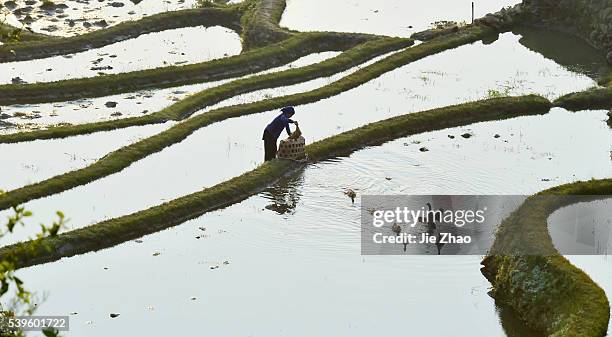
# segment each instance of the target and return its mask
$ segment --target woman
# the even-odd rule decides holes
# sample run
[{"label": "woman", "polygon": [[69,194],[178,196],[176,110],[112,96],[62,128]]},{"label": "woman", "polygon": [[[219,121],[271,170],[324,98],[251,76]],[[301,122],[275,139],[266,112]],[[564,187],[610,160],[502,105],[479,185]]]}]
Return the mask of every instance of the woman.
[{"label": "woman", "polygon": [[290,106],[282,109],[281,110],[282,113],[278,116],[269,124],[266,127],[263,134],[264,147],[265,151],[265,162],[276,158],[277,148],[277,140],[280,135],[285,128],[289,136],[292,133],[288,124],[293,124],[298,125],[298,122],[291,119],[291,118],[295,113],[295,109]]}]

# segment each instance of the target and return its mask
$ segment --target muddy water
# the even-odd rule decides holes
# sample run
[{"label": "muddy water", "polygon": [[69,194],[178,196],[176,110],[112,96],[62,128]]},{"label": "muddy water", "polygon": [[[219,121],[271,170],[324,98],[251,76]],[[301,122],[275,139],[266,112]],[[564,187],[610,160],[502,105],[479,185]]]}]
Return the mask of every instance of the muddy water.
[{"label": "muddy water", "polygon": [[[385,193],[529,194],[568,181],[609,176],[609,146],[612,134],[602,121],[604,111],[571,113],[558,109],[547,115],[476,124],[409,137],[355,153],[349,157],[309,166],[305,171],[239,204],[206,215],[175,228],[145,237],[142,243],[129,242],[114,248],[20,271],[34,289],[49,290],[50,296],[40,308],[39,314],[78,312],[71,317],[72,335],[101,336],[134,329],[152,334],[162,334],[170,329],[162,317],[178,323],[171,328],[184,333],[197,327],[209,333],[285,335],[289,330],[303,336],[332,332],[336,335],[365,335],[396,332],[398,325],[420,336],[502,336],[506,335],[529,336],[517,326],[500,325],[493,301],[487,295],[489,284],[479,273],[479,256],[447,257],[406,256],[360,257],[359,198],[354,206],[342,192],[347,186],[356,189],[360,195]],[[448,134],[458,135],[470,130],[474,135],[471,139],[448,138]],[[555,182],[541,180],[543,172],[555,174]],[[118,320],[108,318],[110,312],[122,313]],[[421,154],[417,146],[427,146],[431,151]],[[265,208],[273,204],[284,205],[274,211]],[[568,129],[575,130],[576,137],[566,137]],[[591,165],[571,164],[578,158]],[[514,167],[518,172],[513,175],[507,167]],[[602,140],[594,147],[592,139]],[[91,289],[113,289],[108,292]]]},{"label": "muddy water", "polygon": [[[471,22],[471,0],[440,0],[422,1],[386,0],[380,1],[366,0],[336,0],[332,1],[320,0],[287,0],[287,6],[281,21],[281,26],[301,31],[332,31],[369,33],[382,35],[407,37],[416,32],[431,28],[432,23],[442,20],[461,22]],[[520,0],[489,0],[487,1],[475,1],[475,18],[481,17],[488,13],[497,11],[504,7],[520,3]]]},{"label": "muddy water", "polygon": [[2,83],[37,82],[49,82],[75,78],[92,77],[104,74],[114,74],[160,67],[197,63],[239,54],[242,48],[239,36],[234,32],[224,27],[205,27],[201,26],[175,29],[141,35],[135,38],[79,53],[27,61],[4,63],[0,64],[0,71],[3,75],[1,79]]},{"label": "muddy water", "polygon": [[[609,218],[601,217],[601,215],[609,214],[611,199],[605,199],[603,200],[564,207],[551,215],[548,220],[551,237],[556,246],[561,245],[569,240],[574,243],[581,243],[586,245],[590,245],[594,243],[601,248],[602,255],[570,255],[566,257],[571,263],[585,271],[591,278],[596,283],[605,291],[608,297],[609,301],[612,301],[612,261],[609,256],[609,245],[612,239],[612,225]],[[574,223],[566,221],[567,217],[574,218],[578,209],[580,216]],[[608,335],[612,335],[612,325],[608,325]],[[593,235],[596,231],[597,235]]]},{"label": "muddy water", "polygon": [[[433,56],[395,70],[352,90],[319,102],[298,107],[298,119],[307,138],[311,142],[375,121],[396,115],[488,97],[493,92],[513,95],[535,93],[552,97],[592,86],[595,82],[587,76],[571,72],[538,54],[528,50],[517,43],[519,36],[504,33],[498,41],[490,45],[476,43]],[[142,160],[121,172],[84,186],[47,198],[30,202],[26,206],[34,212],[37,222],[46,221],[60,206],[71,218],[70,228],[77,228],[105,219],[137,211],[216,184],[254,168],[262,161],[261,134],[267,122],[277,115],[276,110],[265,113],[224,121],[200,130],[182,142]],[[497,60],[504,56],[515,59],[512,65],[500,68]],[[105,203],[95,202],[104,197]],[[16,234],[12,239],[23,238]],[[23,235],[32,234],[25,231]]]}]

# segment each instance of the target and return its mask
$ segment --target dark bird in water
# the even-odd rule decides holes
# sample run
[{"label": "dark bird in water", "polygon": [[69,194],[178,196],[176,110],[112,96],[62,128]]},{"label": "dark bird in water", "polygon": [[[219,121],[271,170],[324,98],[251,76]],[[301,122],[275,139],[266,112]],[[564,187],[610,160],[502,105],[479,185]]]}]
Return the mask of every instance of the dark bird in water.
[{"label": "dark bird in water", "polygon": [[399,235],[401,232],[401,226],[396,223],[394,223],[392,227],[392,231],[397,235]]},{"label": "dark bird in water", "polygon": [[438,253],[438,255],[441,255],[441,250],[445,244],[441,242],[442,240],[442,235],[439,233],[437,237],[436,244],[437,249]]},{"label": "dark bird in water", "polygon": [[352,202],[353,204],[357,195],[356,192],[351,189],[347,189],[344,193],[346,195],[350,198],[351,198]]},{"label": "dark bird in water", "polygon": [[[428,208],[428,215],[426,216],[421,216],[420,221],[420,222],[428,225],[428,229],[431,230],[436,229],[437,226],[436,225],[434,221],[435,216],[432,217],[430,213],[432,210],[432,206],[429,202],[426,204]],[[439,210],[442,212],[445,210],[441,209]]]}]

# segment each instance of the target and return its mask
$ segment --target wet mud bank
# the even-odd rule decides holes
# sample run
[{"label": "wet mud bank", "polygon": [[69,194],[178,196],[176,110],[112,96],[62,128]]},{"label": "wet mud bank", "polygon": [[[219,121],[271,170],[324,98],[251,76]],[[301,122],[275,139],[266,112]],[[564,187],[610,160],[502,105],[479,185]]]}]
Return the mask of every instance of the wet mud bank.
[{"label": "wet mud bank", "polygon": [[[606,199],[612,192],[612,179],[604,179],[562,185],[542,192],[526,200],[524,204],[501,224],[496,235],[495,241],[488,255],[482,262],[482,273],[493,285],[492,295],[495,299],[508,306],[530,327],[539,331],[548,336],[606,336],[610,312],[609,302],[604,291],[592,281],[588,275],[573,265],[556,250],[549,235],[547,219],[555,210],[576,202],[576,198],[565,196],[584,196],[588,200]],[[551,198],[545,198],[541,196],[556,196]]]},{"label": "wet mud bank", "polygon": [[[114,246],[120,243],[175,226],[209,211],[225,207],[249,197],[285,175],[301,168],[304,164],[291,161],[276,160],[266,163],[251,171],[227,181],[203,190],[148,209],[62,234],[56,237],[46,238],[42,246],[33,251],[30,241],[5,247],[0,250],[0,258],[7,256],[18,256],[18,266],[21,267],[54,261],[58,259]],[[363,147],[380,144],[404,136],[478,122],[503,119],[526,115],[544,114],[550,110],[550,103],[547,99],[537,96],[532,95],[519,97],[496,98],[404,115],[373,123],[323,140],[307,146],[307,152],[311,162],[348,154]]]}]

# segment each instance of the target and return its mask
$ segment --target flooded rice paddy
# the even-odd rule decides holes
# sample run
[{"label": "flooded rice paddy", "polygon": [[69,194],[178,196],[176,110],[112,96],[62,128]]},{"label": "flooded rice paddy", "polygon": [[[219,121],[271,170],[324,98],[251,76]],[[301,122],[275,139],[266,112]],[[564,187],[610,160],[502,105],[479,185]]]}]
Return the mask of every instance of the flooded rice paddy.
[{"label": "flooded rice paddy", "polygon": [[[517,43],[519,36],[508,33],[492,44],[486,45],[479,42],[435,55],[397,69],[354,89],[318,102],[297,107],[299,121],[309,143],[362,125],[393,116],[489,97],[493,92],[514,95],[537,93],[553,98],[561,94],[582,90],[596,84],[589,76],[572,72]],[[46,198],[27,203],[26,207],[35,213],[34,221],[43,221],[53,214],[60,205],[70,205],[61,209],[71,218],[69,228],[77,228],[106,219],[135,212],[224,181],[257,167],[262,159],[262,144],[259,140],[266,121],[277,115],[276,110],[264,113],[226,120],[201,129],[182,142],[137,162],[125,170],[86,185]],[[265,90],[228,100],[237,103],[262,99],[269,90]],[[516,62],[506,67],[499,67],[495,59],[511,53]],[[305,91],[309,85],[320,86],[325,84],[324,78],[293,86]],[[33,233],[26,232],[13,236],[11,240],[24,239]],[[22,172],[21,182],[31,178],[16,165],[16,175]],[[83,139],[102,139],[103,135],[80,136]],[[605,113],[598,122],[604,127]],[[9,148],[21,144],[7,144],[2,147]],[[101,196],[105,199],[104,203],[96,202]],[[543,138],[548,134],[539,131]],[[216,144],[216,146],[206,146],[202,144]],[[463,61],[457,66],[458,59]],[[43,143],[56,141],[38,141]],[[487,167],[482,172],[489,172]]]},{"label": "flooded rice paddy", "polygon": [[[61,139],[43,140],[12,144],[0,144],[0,153],[10,156],[13,160],[2,168],[6,183],[2,188],[6,190],[10,190],[43,180],[68,171],[82,168],[92,163],[108,153],[165,130],[177,123],[168,122],[160,125],[140,126]],[[185,86],[177,88],[150,91],[152,95],[151,100],[137,101],[149,109],[155,111],[175,102],[175,98],[164,100],[164,93],[180,90],[184,96],[231,80],[224,80],[215,82]],[[290,68],[301,67],[335,56],[337,52],[329,52],[306,56],[284,66],[272,69],[262,73],[279,71]],[[100,102],[113,101],[112,97],[126,97],[123,95],[101,97]],[[118,100],[123,112],[124,103],[134,101],[130,99]],[[102,144],[93,151],[89,144]],[[40,153],[43,155],[32,158],[31,153]],[[238,96],[237,100],[244,103],[245,97]],[[62,109],[62,116],[69,115],[67,110]],[[261,99],[261,95],[250,99]],[[24,168],[28,168],[29,172],[24,172]],[[155,96],[159,100],[153,100]],[[89,110],[88,114],[93,111]]]},{"label": "flooded rice paddy", "polygon": [[[342,158],[313,165],[296,175],[239,204],[208,214],[177,227],[113,248],[21,271],[23,278],[36,279],[36,288],[49,290],[49,296],[39,312],[78,312],[73,316],[75,336],[83,333],[94,336],[128,330],[138,322],[150,321],[139,331],[160,332],[168,328],[159,317],[171,317],[185,323],[178,331],[185,333],[201,323],[212,333],[248,334],[253,332],[280,335],[279,320],[304,336],[332,331],[336,334],[366,335],[375,331],[394,332],[393,324],[381,326],[380,321],[402,321],[406,328],[422,336],[437,336],[441,334],[504,336],[493,301],[487,294],[489,285],[479,272],[479,256],[444,257],[410,256],[360,257],[359,200],[353,205],[342,192],[347,187],[356,189],[359,194],[475,194],[505,193],[528,194],[556,185],[581,179],[605,177],[610,174],[608,141],[584,153],[583,148],[590,143],[585,137],[565,137],[566,131],[573,128],[580,134],[587,131],[604,140],[612,140],[612,134],[602,121],[603,111],[571,113],[558,109],[545,116],[523,117],[505,121],[481,123],[404,138]],[[102,200],[121,199],[109,209],[130,201],[133,195],[123,198],[120,193]],[[447,134],[459,135],[467,130],[474,133],[473,138],[451,140]],[[436,324],[442,316],[448,324],[433,332],[425,328]],[[125,322],[108,319],[108,312],[120,312]],[[545,137],[533,131],[556,125]],[[113,289],[113,296],[89,291],[93,289]],[[423,144],[431,150],[423,155],[417,150]],[[592,164],[587,166],[575,162],[577,157]],[[554,172],[554,181],[544,181],[550,172]],[[244,324],[229,324],[231,316]],[[303,317],[308,317],[319,324],[308,324]],[[94,274],[95,282],[86,282]],[[504,136],[495,140],[496,133]]]},{"label": "flooded rice paddy", "polygon": [[[21,104],[8,106],[3,108],[4,121],[11,124],[0,128],[0,133],[11,133],[20,130],[33,130],[55,125],[78,124],[122,118],[142,116],[159,111],[191,95],[206,89],[218,86],[235,79],[228,79],[210,82],[193,84],[169,88],[145,90],[129,93],[61,102],[34,104]],[[336,56],[339,52],[323,52],[305,56],[283,66],[274,68],[255,74],[242,77],[244,78],[262,74],[277,72],[293,68],[304,67]],[[258,95],[259,100],[265,95]],[[223,101],[215,106],[223,105]]]},{"label": "flooded rice paddy", "polygon": [[[182,225],[111,248],[21,270],[17,273],[43,298],[36,314],[70,314],[71,331],[66,336],[151,335],[189,335],[198,330],[209,334],[284,336],[402,334],[425,336],[534,336],[488,296],[490,284],[479,272],[481,256],[360,256],[360,200],[353,203],[342,193],[347,187],[363,194],[491,194],[528,195],[564,183],[612,176],[612,130],[605,124],[607,110],[571,112],[557,107],[545,115],[479,123],[406,137],[342,157],[314,164],[238,204],[201,216]],[[493,44],[478,42],[434,55],[397,69],[352,90],[321,101],[296,107],[298,120],[308,144],[383,118],[490,97],[536,93],[551,99],[595,86],[604,63],[579,41],[557,37],[576,53],[556,52],[529,32],[502,34]],[[141,210],[219,183],[257,167],[263,159],[261,132],[278,110],[218,122],[193,133],[187,139],[135,163],[120,172],[80,187],[25,204],[34,214],[28,223],[49,223],[57,209],[70,218],[66,231]],[[348,0],[330,2],[289,0],[281,24],[292,29],[351,31],[407,36],[441,17],[469,21],[469,2],[433,1],[419,11],[401,1],[367,2]],[[90,164],[109,152],[169,128],[174,122],[54,140],[0,145],[0,156],[16,159],[6,165],[0,187],[9,190]],[[42,111],[41,124],[78,123],[107,119],[118,110],[125,117],[156,111],[190,94],[225,82],[202,84],[61,103],[2,107],[4,113],[36,109]],[[245,103],[319,88],[357,70],[353,69],[337,75],[290,86],[240,95],[198,112],[205,113],[216,107]],[[587,272],[610,295],[610,262],[604,256],[569,256],[570,261]],[[272,71],[307,65],[335,56],[336,52],[313,55]],[[1,241],[5,244],[31,237],[37,229],[32,225]],[[518,1],[498,1],[477,6],[477,16]],[[327,18],[320,14],[320,6],[338,6],[345,15]],[[157,54],[146,67],[177,61]],[[239,53],[230,41],[217,52]],[[201,50],[194,49],[189,62],[201,62]],[[32,74],[28,81],[52,80],[44,74]],[[130,68],[129,53],[116,65]],[[556,243],[555,218],[550,218],[551,235]],[[14,71],[27,68],[28,61],[14,64]],[[117,108],[105,107],[107,101],[119,102]],[[91,76],[77,71],[69,76]],[[592,207],[609,207],[603,201]],[[108,313],[121,313],[112,320]]]},{"label": "flooded rice paddy", "polygon": [[174,29],[142,35],[136,38],[111,44],[107,46],[78,53],[20,62],[1,63],[0,68],[2,84],[17,83],[49,82],[77,78],[92,77],[108,74],[116,74],[175,65],[181,65],[197,63],[239,54],[242,49],[239,36],[234,32],[224,27],[204,27],[200,26]]},{"label": "flooded rice paddy", "polygon": [[[193,8],[197,5],[197,0],[164,0],[160,1],[136,0],[56,0],[52,2],[52,6],[43,7],[40,3],[29,0],[10,0],[3,2],[4,6],[0,10],[0,18],[7,23],[20,28],[30,29],[35,32],[59,36],[74,36],[102,29],[122,22],[141,19],[143,17],[165,12]],[[229,3],[237,3],[242,1],[236,0],[230,0]]]},{"label": "flooded rice paddy", "polygon": [[[471,23],[471,1],[463,0],[450,1],[446,0],[418,1],[390,0],[385,1],[339,0],[330,1],[322,0],[288,0],[286,9],[281,20],[281,26],[300,31],[327,31],[356,32],[395,36],[408,37],[414,33],[431,28],[434,23],[442,20]],[[497,11],[503,7],[512,6],[522,1],[516,0],[497,0],[493,1],[475,1],[475,18],[481,17],[488,13]]]}]

